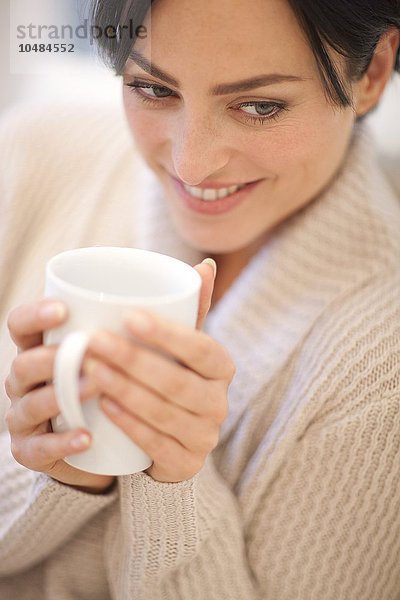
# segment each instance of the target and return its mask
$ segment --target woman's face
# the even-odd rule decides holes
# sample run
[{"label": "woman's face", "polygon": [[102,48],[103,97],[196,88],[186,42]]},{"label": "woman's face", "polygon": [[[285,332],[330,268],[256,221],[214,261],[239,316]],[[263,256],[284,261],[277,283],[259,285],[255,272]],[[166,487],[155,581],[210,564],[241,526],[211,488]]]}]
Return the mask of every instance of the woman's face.
[{"label": "woman's face", "polygon": [[[313,54],[288,4],[282,0],[221,0],[214,2],[199,0],[160,0],[153,5],[147,38],[136,42],[134,49],[139,55],[127,62],[124,77],[124,104],[129,123],[138,149],[163,186],[170,213],[178,232],[192,247],[209,254],[224,254],[259,247],[272,228],[309,203],[329,182],[343,159],[355,119],[354,110],[334,108],[326,99]],[[242,192],[214,201],[215,191],[206,192],[207,199],[191,197],[202,189],[225,188],[257,181]],[[181,184],[196,188],[189,194]],[[154,70],[151,75],[146,64],[151,62]]]}]

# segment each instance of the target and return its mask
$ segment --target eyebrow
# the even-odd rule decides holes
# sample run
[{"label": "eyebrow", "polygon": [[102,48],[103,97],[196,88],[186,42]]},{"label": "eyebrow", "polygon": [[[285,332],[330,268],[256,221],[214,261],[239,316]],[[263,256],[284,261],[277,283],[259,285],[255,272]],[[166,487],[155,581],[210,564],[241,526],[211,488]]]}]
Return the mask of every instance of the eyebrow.
[{"label": "eyebrow", "polygon": [[[272,73],[274,74],[269,74],[261,75],[251,78],[235,82],[223,84],[219,84],[210,89],[209,95],[216,95],[214,96],[226,95],[237,92],[246,91],[260,87],[286,82],[303,81],[306,79],[298,76]],[[138,52],[133,49],[128,57],[145,71],[150,74],[175,87],[180,88],[179,81],[161,69],[153,63],[151,63],[143,56]]]}]

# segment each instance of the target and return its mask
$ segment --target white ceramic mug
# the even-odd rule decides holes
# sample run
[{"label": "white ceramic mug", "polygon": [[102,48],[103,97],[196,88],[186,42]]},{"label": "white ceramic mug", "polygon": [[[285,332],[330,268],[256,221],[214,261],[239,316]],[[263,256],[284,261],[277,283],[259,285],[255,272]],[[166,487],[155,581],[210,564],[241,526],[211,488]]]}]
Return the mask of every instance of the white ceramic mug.
[{"label": "white ceramic mug", "polygon": [[152,464],[150,457],[131,440],[124,432],[108,419],[98,404],[98,396],[81,403],[79,396],[79,374],[83,357],[87,348],[90,332],[102,328],[130,337],[124,326],[124,317],[133,308],[143,308],[181,324],[194,328],[197,319],[201,280],[200,275],[190,265],[171,257],[158,253],[139,249],[112,247],[90,247],[63,252],[55,256],[47,263],[45,296],[62,300],[68,308],[68,319],[62,326],[45,332],[44,341],[46,345],[59,344],[54,367],[54,383],[60,414],[52,420],[53,431],[61,432],[80,427],[88,428],[92,435],[92,443],[87,451],[66,457],[66,462],[75,467],[88,472],[106,475],[117,475],[130,474],[144,470]]}]

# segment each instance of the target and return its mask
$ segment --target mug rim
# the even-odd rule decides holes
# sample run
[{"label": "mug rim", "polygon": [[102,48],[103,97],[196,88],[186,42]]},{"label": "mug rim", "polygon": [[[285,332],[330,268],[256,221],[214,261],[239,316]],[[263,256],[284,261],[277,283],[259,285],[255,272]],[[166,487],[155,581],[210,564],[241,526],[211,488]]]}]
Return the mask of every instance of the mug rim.
[{"label": "mug rim", "polygon": [[[158,252],[139,248],[112,246],[90,246],[92,247],[77,248],[63,251],[58,253],[48,260],[46,267],[46,278],[52,281],[61,289],[68,293],[72,293],[93,301],[99,301],[99,295],[101,294],[102,301],[112,304],[138,304],[145,303],[149,305],[162,303],[167,304],[181,300],[196,293],[200,290],[202,280],[200,275],[192,266],[177,258]],[[89,254],[103,251],[108,253],[112,252],[122,254],[127,252],[133,252],[136,254],[151,255],[155,255],[159,258],[161,262],[171,262],[190,274],[193,279],[186,291],[166,294],[162,296],[140,296],[140,297],[121,295],[104,292],[96,292],[91,290],[69,282],[54,273],[54,264],[60,261],[63,257],[80,254]]]}]

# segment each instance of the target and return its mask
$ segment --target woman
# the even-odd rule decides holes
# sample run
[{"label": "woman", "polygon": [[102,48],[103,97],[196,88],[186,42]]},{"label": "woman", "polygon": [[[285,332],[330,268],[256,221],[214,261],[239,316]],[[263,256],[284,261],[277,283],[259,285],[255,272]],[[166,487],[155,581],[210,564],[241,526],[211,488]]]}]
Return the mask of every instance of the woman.
[{"label": "woman", "polygon": [[[400,205],[379,170],[364,116],[376,106],[395,68],[399,69],[400,5],[395,1],[345,2],[259,0],[210,3],[194,0],[160,0],[152,4],[151,17],[143,3],[100,0],[92,4],[96,24],[117,34],[99,39],[104,55],[123,79],[125,113],[135,146],[151,176],[139,189],[134,235],[128,243],[170,253],[196,265],[204,280],[199,328],[193,332],[144,313],[133,314],[127,329],[179,360],[174,362],[103,331],[93,336],[82,396],[100,391],[106,414],[152,456],[154,463],[147,472],[113,479],[76,471],[61,460],[68,454],[81,451],[91,442],[86,431],[52,434],[48,420],[58,413],[50,380],[55,351],[42,347],[42,332],[66,319],[65,307],[48,300],[25,303],[9,312],[8,325],[19,354],[12,363],[5,387],[12,404],[6,416],[14,458],[8,454],[9,438],[3,437],[0,566],[2,598],[234,599],[394,599],[400,588],[400,487],[400,311]],[[41,220],[26,225],[35,253],[11,235],[22,193],[9,176],[5,183],[8,219],[5,252],[12,245],[18,266],[16,280],[31,281],[48,255],[59,249],[61,232],[78,227],[68,239],[69,246],[106,241],[124,244],[131,233],[125,198],[132,202],[135,184],[126,189],[133,153],[125,149],[125,136],[100,136],[102,149],[75,133],[84,119],[64,124],[72,137],[41,133],[54,143],[41,157],[48,170],[41,179],[34,173],[29,202],[41,206],[51,233],[44,233]],[[29,137],[19,125],[4,126],[3,139],[13,140],[12,165],[32,159],[28,144],[22,152],[14,142]],[[86,192],[77,216],[62,203],[78,190]],[[125,33],[130,19],[144,27],[134,44]],[[73,182],[65,177],[64,145],[71,148]],[[211,268],[200,261],[213,257],[219,270],[215,279]],[[17,301],[30,297],[19,288]],[[3,304],[11,306],[11,292]]]}]

